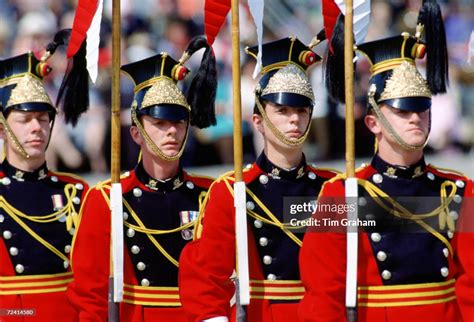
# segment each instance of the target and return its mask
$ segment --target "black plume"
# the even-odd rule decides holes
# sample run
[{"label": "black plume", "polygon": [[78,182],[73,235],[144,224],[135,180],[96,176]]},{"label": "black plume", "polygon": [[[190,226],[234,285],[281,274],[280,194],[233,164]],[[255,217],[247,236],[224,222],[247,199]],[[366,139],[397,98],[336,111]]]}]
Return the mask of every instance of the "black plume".
[{"label": "black plume", "polygon": [[66,123],[70,123],[74,126],[76,125],[80,115],[86,111],[87,111],[89,104],[89,77],[87,69],[86,54],[86,40],[84,40],[81,46],[75,55],[69,59],[67,69],[59,90],[56,102],[56,106],[58,107],[62,106],[64,113]]},{"label": "black plume", "polygon": [[316,38],[317,36],[317,39],[321,42],[325,40],[326,40],[326,33],[324,28],[317,34]]},{"label": "black plume", "polygon": [[191,40],[186,51],[186,52],[190,57],[197,51],[202,48],[205,48],[200,67],[192,80],[187,96],[188,103],[191,107],[191,117],[190,124],[200,128],[204,128],[216,124],[215,109],[215,101],[217,86],[217,80],[216,59],[212,48],[208,43],[205,37],[201,36],[197,36]]},{"label": "black plume", "polygon": [[344,103],[345,101],[345,83],[344,52],[344,14],[339,14],[337,21],[334,27],[333,33],[327,48],[325,70],[325,81],[329,96],[333,101]]},{"label": "black plume", "polygon": [[424,0],[418,16],[418,23],[421,23],[424,27],[425,38],[427,57],[427,82],[433,94],[444,93],[446,92],[446,86],[449,82],[448,69],[448,55],[445,30],[440,8],[436,0]]},{"label": "black plume", "polygon": [[68,45],[71,34],[72,29],[68,28],[66,29],[61,30],[55,34],[54,39],[53,41],[49,43],[46,47],[46,51],[50,53],[50,55],[53,55],[58,47],[62,45]]}]

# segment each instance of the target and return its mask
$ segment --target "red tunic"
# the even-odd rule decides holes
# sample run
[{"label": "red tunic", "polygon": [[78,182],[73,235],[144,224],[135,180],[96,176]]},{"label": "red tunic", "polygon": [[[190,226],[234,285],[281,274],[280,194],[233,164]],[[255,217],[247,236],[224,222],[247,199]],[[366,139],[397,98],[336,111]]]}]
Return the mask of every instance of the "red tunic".
[{"label": "red tunic", "polygon": [[[67,232],[66,217],[45,217],[56,212],[54,206],[63,205],[66,213],[78,212],[82,198],[89,187],[83,180],[72,175],[48,171],[45,166],[32,173],[18,171],[4,161],[0,174],[0,262],[0,322],[21,322],[26,321],[45,322],[56,321],[73,322],[78,321],[78,315],[67,299],[66,292],[67,284],[73,280],[69,261],[70,246],[74,227]],[[44,244],[51,246],[60,253],[61,257],[49,250]],[[65,190],[70,193],[68,199]],[[58,202],[54,205],[53,197]]]},{"label": "red tunic", "polygon": [[[80,321],[106,321],[108,306],[108,285],[110,262],[110,210],[103,194],[108,197],[110,189],[108,181],[91,189],[81,212],[81,221],[73,246],[72,264],[74,271],[75,281],[68,288],[68,298],[80,313]],[[151,244],[146,235],[139,232],[129,233],[128,227],[124,227],[125,233],[124,250],[124,302],[120,303],[120,321],[187,321],[180,306],[177,286],[177,269]],[[161,190],[160,186],[154,190],[150,185],[153,180],[148,183],[138,177],[136,169],[121,179],[122,191],[124,198],[148,229],[168,229],[180,227],[179,210],[189,210],[198,211],[200,193],[206,192],[212,181],[208,178],[192,176],[183,171],[178,177],[167,181],[164,185],[168,185]],[[181,232],[166,235],[163,239],[156,238],[171,256],[177,259],[184,242]],[[172,294],[166,298],[139,296],[149,293],[154,294]],[[128,213],[126,221],[131,222],[131,212],[124,206],[124,212]],[[162,222],[169,223],[169,227],[159,226]],[[156,220],[157,222],[150,223],[146,220]],[[136,268],[141,265],[142,271]]]},{"label": "red tunic", "polygon": [[[187,245],[183,251],[180,260],[181,265],[179,275],[181,301],[190,321],[200,321],[220,316],[235,320],[235,307],[232,298],[235,291],[234,283],[230,278],[235,268],[235,214],[233,196],[226,181],[232,186],[234,181],[233,176],[229,175],[218,179],[210,188],[202,224],[203,229],[200,238]],[[291,321],[295,319],[297,312],[297,304],[303,293],[303,289],[299,279],[298,258],[299,246],[278,228],[274,228],[248,215],[248,251],[251,286],[251,300],[246,309],[248,322]],[[304,196],[304,193],[316,196],[323,182],[336,174],[332,171],[318,170],[305,165],[301,170],[295,169],[295,177],[283,176],[283,169],[278,177],[270,175],[280,171],[273,172],[263,154],[250,169],[244,170],[243,179],[247,186],[247,209],[252,210],[267,218],[257,200],[261,201],[280,221],[284,220],[282,214],[283,196]]]},{"label": "red tunic", "polygon": [[[473,224],[466,221],[460,232],[446,235],[445,242],[451,245],[453,253],[438,239],[427,233],[409,233],[402,235],[397,233],[363,232],[359,234],[358,259],[358,322],[412,322],[474,321],[474,257],[470,248],[474,243]],[[346,321],[345,306],[346,234],[339,232],[330,233],[306,233],[300,256],[301,274],[306,293],[300,304],[299,313],[301,321],[336,322]],[[460,175],[440,170],[428,165],[422,174],[412,179],[392,179],[384,172],[382,177],[372,165],[357,171],[356,177],[368,180],[388,189],[390,196],[404,195],[406,189],[417,189],[426,195],[437,196],[439,202],[439,185],[448,180],[457,185],[457,198],[463,200],[459,220],[467,220],[473,213],[472,195],[473,189],[472,181]],[[327,202],[333,197],[344,196],[344,181],[340,179],[324,185],[320,200]],[[317,213],[315,217],[324,216],[324,213]],[[363,208],[359,207],[359,219]],[[379,244],[384,246],[381,254]]]}]

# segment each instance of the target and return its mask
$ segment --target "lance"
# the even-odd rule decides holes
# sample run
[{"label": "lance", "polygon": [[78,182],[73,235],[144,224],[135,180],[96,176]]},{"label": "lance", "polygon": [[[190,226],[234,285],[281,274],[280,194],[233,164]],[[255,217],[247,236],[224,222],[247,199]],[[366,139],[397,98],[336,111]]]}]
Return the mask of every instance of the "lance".
[{"label": "lance", "polygon": [[249,280],[248,247],[247,234],[246,201],[245,183],[242,178],[243,158],[242,135],[241,95],[240,54],[239,8],[239,0],[232,0],[231,4],[232,26],[231,30],[232,34],[232,73],[233,95],[233,134],[234,168],[235,172],[234,195],[235,217],[236,253],[236,297],[237,321],[241,322],[245,321],[245,306],[249,304],[250,299]]},{"label": "lance", "polygon": [[[348,220],[357,220],[357,199],[358,195],[357,184],[357,180],[355,177],[355,137],[354,114],[354,69],[353,60],[354,54],[353,17],[353,0],[345,0],[346,13],[344,17],[344,59],[345,93],[345,132],[346,154],[346,171],[347,177],[345,181],[345,195],[347,205],[355,203],[356,207],[347,207],[352,210],[347,212]],[[357,322],[357,272],[358,250],[358,235],[357,231],[350,231],[354,228],[347,227],[347,246],[346,287],[345,301],[347,318],[348,322]]]},{"label": "lance", "polygon": [[119,322],[119,314],[118,303],[122,301],[123,297],[123,219],[122,190],[120,182],[120,146],[121,142],[120,133],[120,66],[121,62],[120,57],[120,0],[112,0],[112,67],[111,120],[111,183],[112,185],[110,193],[111,223],[111,265],[109,281],[108,310],[108,321],[115,322]]}]

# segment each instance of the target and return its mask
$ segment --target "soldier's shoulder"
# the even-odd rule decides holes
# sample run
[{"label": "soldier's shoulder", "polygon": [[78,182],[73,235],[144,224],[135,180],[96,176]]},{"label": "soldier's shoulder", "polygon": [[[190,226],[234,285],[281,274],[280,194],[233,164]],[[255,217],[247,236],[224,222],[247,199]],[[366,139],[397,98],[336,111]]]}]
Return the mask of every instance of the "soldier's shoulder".
[{"label": "soldier's shoulder", "polygon": [[448,179],[456,180],[469,181],[470,179],[466,175],[459,171],[453,169],[438,167],[434,165],[428,163],[427,170],[428,171],[439,177],[442,177]]},{"label": "soldier's shoulder", "polygon": [[[122,186],[122,191],[128,190],[127,189],[127,187],[133,182],[134,178],[134,172],[132,171],[126,171],[120,174],[120,183]],[[112,182],[111,178],[107,178],[102,181],[99,182],[90,189],[92,190],[110,190],[112,186]]]},{"label": "soldier's shoulder", "polygon": [[307,166],[307,170],[317,175],[317,176],[329,179],[333,178],[337,176],[342,173],[339,170],[331,168],[319,167],[315,164],[308,164]]},{"label": "soldier's shoulder", "polygon": [[[245,183],[249,183],[255,179],[258,175],[262,173],[262,172],[255,163],[251,164],[246,164],[242,170],[242,179]],[[214,183],[218,183],[221,184],[226,182],[229,183],[234,183],[235,181],[235,172],[236,171],[233,170],[226,172],[221,175],[217,178],[215,179]]]},{"label": "soldier's shoulder", "polygon": [[54,171],[50,171],[49,176],[50,177],[52,181],[60,181],[62,182],[74,184],[79,187],[82,187],[81,190],[84,188],[88,188],[88,184],[82,177],[72,173]]},{"label": "soldier's shoulder", "polygon": [[208,176],[192,173],[185,171],[185,179],[192,182],[196,185],[202,188],[208,189],[215,180],[215,178]]}]

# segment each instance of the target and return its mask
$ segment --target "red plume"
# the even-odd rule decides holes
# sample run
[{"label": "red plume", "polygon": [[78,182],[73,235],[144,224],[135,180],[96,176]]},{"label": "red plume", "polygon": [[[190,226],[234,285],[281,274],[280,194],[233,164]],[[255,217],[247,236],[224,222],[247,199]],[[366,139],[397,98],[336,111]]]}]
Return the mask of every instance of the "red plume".
[{"label": "red plume", "polygon": [[322,11],[324,23],[324,27],[328,41],[330,40],[337,20],[338,16],[341,12],[336,3],[334,0],[322,0]]},{"label": "red plume", "polygon": [[204,9],[205,13],[205,19],[204,17],[205,27],[205,32],[208,42],[211,46],[214,42],[215,38],[219,32],[222,26],[231,7],[231,0],[206,0]]},{"label": "red plume", "polygon": [[69,58],[75,55],[79,49],[86,38],[87,32],[91,25],[92,21],[97,9],[98,4],[98,0],[83,0],[78,2],[77,7],[76,14],[73,25],[72,32],[67,51],[67,57]]}]

